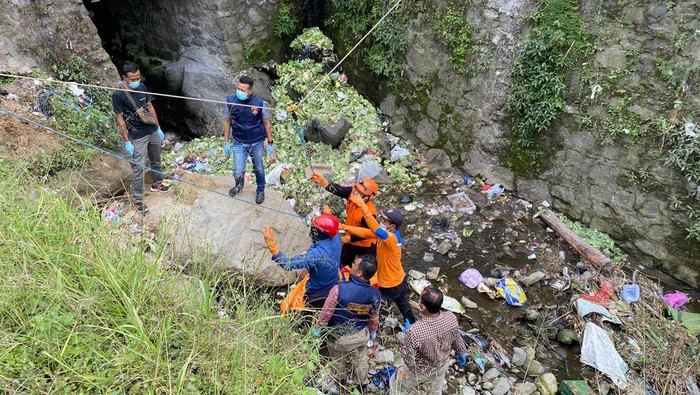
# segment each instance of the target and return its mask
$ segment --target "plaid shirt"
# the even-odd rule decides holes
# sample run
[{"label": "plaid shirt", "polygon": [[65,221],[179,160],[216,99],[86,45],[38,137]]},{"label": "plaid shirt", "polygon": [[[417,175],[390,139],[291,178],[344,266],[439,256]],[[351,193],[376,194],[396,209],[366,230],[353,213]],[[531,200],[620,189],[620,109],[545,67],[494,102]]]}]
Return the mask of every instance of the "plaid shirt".
[{"label": "plaid shirt", "polygon": [[417,374],[431,373],[441,367],[447,361],[451,348],[458,354],[466,354],[466,345],[459,332],[459,325],[456,317],[453,313],[444,311],[435,317],[424,317],[411,325],[406,334],[402,350],[404,362],[411,371]]}]

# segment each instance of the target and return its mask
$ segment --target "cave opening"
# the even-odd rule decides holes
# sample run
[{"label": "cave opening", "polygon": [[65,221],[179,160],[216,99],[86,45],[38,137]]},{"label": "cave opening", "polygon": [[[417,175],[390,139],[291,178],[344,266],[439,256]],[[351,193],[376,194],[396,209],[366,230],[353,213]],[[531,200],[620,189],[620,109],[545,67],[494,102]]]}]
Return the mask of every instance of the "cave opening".
[{"label": "cave opening", "polygon": [[[167,83],[163,70],[164,63],[170,61],[176,61],[179,49],[171,43],[163,46],[161,42],[153,42],[149,40],[148,30],[158,27],[152,25],[153,19],[149,17],[149,13],[154,12],[157,7],[152,4],[148,6],[136,1],[126,0],[83,0],[84,5],[88,11],[91,19],[96,27],[104,48],[121,76],[123,63],[131,60],[139,65],[142,76],[142,80],[150,92],[155,92],[176,95],[182,95],[181,90]],[[185,122],[177,122],[188,112],[184,100],[158,96],[154,96],[154,104],[164,131],[174,131],[179,135],[187,138],[193,135]],[[160,8],[159,12],[167,12],[167,10]]]}]

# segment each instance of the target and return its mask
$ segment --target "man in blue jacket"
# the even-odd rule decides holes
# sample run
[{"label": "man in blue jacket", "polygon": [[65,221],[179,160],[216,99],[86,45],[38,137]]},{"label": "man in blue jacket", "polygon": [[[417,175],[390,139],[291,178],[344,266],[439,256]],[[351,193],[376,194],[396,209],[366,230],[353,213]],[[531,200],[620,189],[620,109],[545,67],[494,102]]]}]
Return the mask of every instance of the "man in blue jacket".
[{"label": "man in blue jacket", "polygon": [[[319,316],[318,323],[329,328],[328,351],[334,362],[335,378],[340,381],[346,381],[351,378],[354,383],[360,386],[369,384],[368,375],[369,368],[366,347],[368,340],[376,341],[376,333],[378,328],[381,297],[379,290],[370,286],[369,280],[377,271],[377,262],[375,257],[371,255],[362,255],[355,258],[350,269],[350,279],[346,282],[341,282],[331,289]],[[345,366],[349,364],[350,370]]]},{"label": "man in blue jacket", "polygon": [[227,156],[231,155],[231,146],[229,142],[229,137],[233,138],[234,172],[235,185],[229,192],[229,196],[234,196],[244,188],[244,176],[247,158],[251,156],[256,178],[256,204],[262,204],[264,200],[265,178],[265,169],[263,159],[263,147],[267,138],[267,152],[270,156],[274,151],[269,112],[265,101],[251,92],[254,82],[249,76],[243,75],[238,79],[236,95],[227,96],[227,112],[223,127],[224,149]]},{"label": "man in blue jacket", "polygon": [[306,287],[305,299],[308,307],[319,309],[322,307],[330,290],[339,280],[338,272],[342,245],[338,231],[339,227],[339,220],[331,214],[321,214],[311,221],[310,235],[314,244],[304,253],[291,258],[284,255],[279,249],[276,243],[273,232],[269,226],[265,230],[264,237],[273,260],[282,268],[288,271],[300,269],[306,269],[310,275]]}]

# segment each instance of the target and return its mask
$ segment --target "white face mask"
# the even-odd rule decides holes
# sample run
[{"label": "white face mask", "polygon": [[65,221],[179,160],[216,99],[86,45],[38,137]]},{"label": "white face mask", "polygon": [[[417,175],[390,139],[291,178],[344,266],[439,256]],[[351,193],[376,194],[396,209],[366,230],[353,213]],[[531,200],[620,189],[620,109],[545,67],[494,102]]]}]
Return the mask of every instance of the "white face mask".
[{"label": "white face mask", "polygon": [[387,226],[383,223],[378,224],[380,225],[380,228],[386,231],[387,230]]}]

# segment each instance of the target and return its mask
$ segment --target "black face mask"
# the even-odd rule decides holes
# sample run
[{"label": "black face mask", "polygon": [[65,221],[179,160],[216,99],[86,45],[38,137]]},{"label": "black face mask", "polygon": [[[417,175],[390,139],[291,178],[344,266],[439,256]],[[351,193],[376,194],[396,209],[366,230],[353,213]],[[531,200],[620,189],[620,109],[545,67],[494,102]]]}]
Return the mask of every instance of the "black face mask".
[{"label": "black face mask", "polygon": [[324,232],[314,226],[311,226],[309,231],[309,235],[314,243],[318,242],[319,241],[327,239],[328,237],[327,233]]}]

